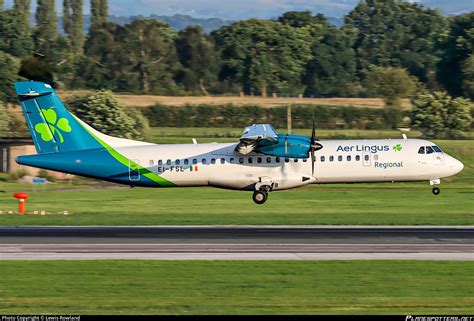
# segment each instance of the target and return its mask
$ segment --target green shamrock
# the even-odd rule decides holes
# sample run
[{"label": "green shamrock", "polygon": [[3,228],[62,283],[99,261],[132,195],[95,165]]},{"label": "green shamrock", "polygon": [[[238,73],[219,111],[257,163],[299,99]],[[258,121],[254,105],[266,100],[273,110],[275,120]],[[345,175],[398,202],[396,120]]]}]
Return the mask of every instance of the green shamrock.
[{"label": "green shamrock", "polygon": [[48,142],[52,140],[55,133],[59,136],[60,142],[61,143],[65,142],[61,131],[68,133],[72,131],[71,126],[70,128],[69,121],[65,118],[61,118],[57,121],[57,115],[53,108],[48,109],[41,109],[41,113],[47,122],[48,123],[40,123],[36,124],[35,129],[37,133],[41,134],[42,141]]},{"label": "green shamrock", "polygon": [[401,144],[396,144],[398,145],[393,146],[393,150],[396,152],[400,152],[403,148]]}]

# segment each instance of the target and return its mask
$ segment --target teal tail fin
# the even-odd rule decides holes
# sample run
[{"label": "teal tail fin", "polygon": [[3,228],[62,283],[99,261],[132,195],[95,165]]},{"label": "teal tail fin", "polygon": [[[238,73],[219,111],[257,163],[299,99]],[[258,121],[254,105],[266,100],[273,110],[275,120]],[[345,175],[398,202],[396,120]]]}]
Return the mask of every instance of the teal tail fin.
[{"label": "teal tail fin", "polygon": [[45,83],[32,81],[28,82],[19,82],[15,83],[15,88],[30,132],[38,154],[65,152],[79,150],[101,148],[102,146],[66,108],[61,101],[51,86]]}]

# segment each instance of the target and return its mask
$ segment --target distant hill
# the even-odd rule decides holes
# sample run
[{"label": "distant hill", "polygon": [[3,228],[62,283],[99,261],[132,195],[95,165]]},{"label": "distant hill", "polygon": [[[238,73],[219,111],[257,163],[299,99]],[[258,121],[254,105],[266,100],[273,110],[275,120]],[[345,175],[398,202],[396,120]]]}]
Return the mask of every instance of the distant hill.
[{"label": "distant hill", "polygon": [[[225,20],[218,18],[195,18],[187,15],[177,14],[170,16],[161,16],[153,14],[147,17],[141,16],[132,16],[128,17],[120,16],[109,16],[110,21],[123,25],[137,19],[142,18],[146,18],[159,20],[163,21],[167,23],[172,27],[177,30],[182,30],[189,26],[198,25],[202,27],[204,31],[208,33],[218,29],[225,25],[230,25],[233,21],[229,20]],[[87,25],[86,28],[90,27],[89,26],[89,18],[90,17],[86,16]]]},{"label": "distant hill", "polygon": [[[128,17],[122,16],[117,16],[113,15],[109,16],[109,20],[120,25],[123,25],[139,18],[144,18],[160,20],[169,24],[170,26],[179,31],[184,29],[188,26],[195,25],[200,25],[207,34],[222,27],[222,26],[229,25],[235,21],[225,20],[218,18],[196,18],[185,15],[177,14],[173,16],[164,16],[152,15],[148,17],[140,16],[132,16]],[[90,27],[90,15],[84,15],[84,31],[86,32]],[[60,32],[64,34],[62,17],[58,17],[58,24]],[[35,17],[33,13],[30,16],[30,23],[35,26]]]}]

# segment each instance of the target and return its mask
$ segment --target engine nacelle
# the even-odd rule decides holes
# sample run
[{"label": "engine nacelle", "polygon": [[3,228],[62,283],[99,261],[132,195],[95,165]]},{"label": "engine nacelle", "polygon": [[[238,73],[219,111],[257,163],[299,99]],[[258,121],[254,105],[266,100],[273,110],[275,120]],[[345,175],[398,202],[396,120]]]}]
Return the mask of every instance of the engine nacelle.
[{"label": "engine nacelle", "polygon": [[259,152],[266,155],[287,158],[293,158],[306,159],[310,157],[309,152],[311,144],[311,140],[309,137],[298,135],[294,135],[278,134],[278,142],[264,141],[259,142],[258,146],[256,147],[255,152]]}]

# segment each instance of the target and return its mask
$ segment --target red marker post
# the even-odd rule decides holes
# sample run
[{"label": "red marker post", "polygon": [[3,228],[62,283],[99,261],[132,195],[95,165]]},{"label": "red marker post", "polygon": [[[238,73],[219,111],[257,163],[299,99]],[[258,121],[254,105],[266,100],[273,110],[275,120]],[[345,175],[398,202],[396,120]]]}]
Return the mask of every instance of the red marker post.
[{"label": "red marker post", "polygon": [[13,195],[13,196],[19,200],[19,213],[20,215],[24,215],[25,213],[25,207],[26,207],[25,203],[28,198],[28,194],[24,193],[17,193]]}]

